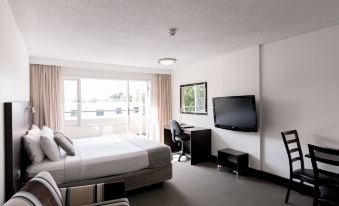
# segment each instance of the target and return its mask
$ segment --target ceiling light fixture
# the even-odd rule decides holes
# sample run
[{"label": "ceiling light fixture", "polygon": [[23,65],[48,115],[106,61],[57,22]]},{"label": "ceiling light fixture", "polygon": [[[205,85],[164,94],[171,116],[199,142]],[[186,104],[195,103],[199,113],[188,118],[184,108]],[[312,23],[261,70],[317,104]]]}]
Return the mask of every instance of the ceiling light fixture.
[{"label": "ceiling light fixture", "polygon": [[163,59],[159,59],[158,62],[159,63],[163,65],[167,65],[166,66],[174,64],[177,60],[174,58],[161,58]]}]

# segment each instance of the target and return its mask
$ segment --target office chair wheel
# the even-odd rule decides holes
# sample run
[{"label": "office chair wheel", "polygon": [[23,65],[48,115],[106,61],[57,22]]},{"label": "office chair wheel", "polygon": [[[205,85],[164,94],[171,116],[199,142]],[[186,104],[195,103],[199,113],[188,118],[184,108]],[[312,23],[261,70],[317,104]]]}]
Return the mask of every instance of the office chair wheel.
[{"label": "office chair wheel", "polygon": [[178,159],[178,162],[180,162],[181,157],[185,155],[181,154]]},{"label": "office chair wheel", "polygon": [[179,159],[178,157],[178,162],[182,162],[180,161],[181,157],[185,156],[184,157],[186,158],[186,162],[187,161],[189,157],[188,156],[184,154],[180,154]]}]

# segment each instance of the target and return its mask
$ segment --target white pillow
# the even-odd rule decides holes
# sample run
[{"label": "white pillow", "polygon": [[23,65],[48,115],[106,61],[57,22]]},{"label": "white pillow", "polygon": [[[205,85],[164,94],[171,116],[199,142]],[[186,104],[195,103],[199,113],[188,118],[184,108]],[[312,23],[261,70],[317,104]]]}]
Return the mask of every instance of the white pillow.
[{"label": "white pillow", "polygon": [[75,155],[75,151],[74,147],[69,138],[68,138],[60,132],[56,133],[55,134],[54,139],[55,141],[67,154],[68,155],[74,156]]},{"label": "white pillow", "polygon": [[23,137],[25,150],[27,154],[30,161],[34,164],[40,163],[44,158],[45,156],[44,152],[41,147],[40,144],[40,131],[37,131],[33,129],[34,130],[29,130],[27,134]]},{"label": "white pillow", "polygon": [[38,126],[37,126],[33,124],[31,127],[32,128],[28,131],[35,133],[40,136],[41,135],[41,131]]},{"label": "white pillow", "polygon": [[44,125],[41,131],[40,144],[44,152],[49,159],[53,161],[57,161],[60,160],[61,156],[60,152],[59,147],[57,144],[54,139],[54,134],[53,130],[45,126]]},{"label": "white pillow", "polygon": [[41,132],[40,128],[36,125],[34,123],[31,127],[31,130],[39,130],[37,131]]}]

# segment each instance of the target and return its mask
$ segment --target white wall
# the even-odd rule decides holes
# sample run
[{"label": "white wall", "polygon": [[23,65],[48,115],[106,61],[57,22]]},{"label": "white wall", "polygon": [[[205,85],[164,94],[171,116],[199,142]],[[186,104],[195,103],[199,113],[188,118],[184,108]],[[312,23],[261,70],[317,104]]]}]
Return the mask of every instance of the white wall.
[{"label": "white wall", "polygon": [[128,79],[139,80],[151,80],[156,79],[156,74],[154,73],[146,73],[128,72],[116,71],[112,69],[113,70],[102,70],[90,69],[82,68],[66,67],[62,67],[62,74],[63,76],[72,77],[95,78],[101,78],[116,79],[120,79],[124,80]]},{"label": "white wall", "polygon": [[3,103],[16,100],[27,101],[29,100],[29,63],[28,54],[22,37],[18,29],[13,15],[7,1],[5,0],[0,0],[0,26],[1,30],[0,35],[0,105],[1,103],[0,110],[0,204],[4,203],[4,135],[3,108]]},{"label": "white wall", "polygon": [[170,74],[172,69],[168,68],[154,68],[142,67],[130,66],[120,65],[110,64],[100,63],[88,62],[71,60],[57,59],[50,58],[44,57],[30,56],[30,63],[33,64],[57,65],[60,66],[70,68],[78,68],[90,70],[105,71],[110,71],[127,73],[133,73],[154,74]]},{"label": "white wall", "polygon": [[[203,127],[212,128],[212,154],[216,155],[216,150],[228,147],[244,151],[250,153],[250,164],[252,168],[260,169],[260,133],[254,133],[238,132],[221,129],[214,127],[212,103],[212,97],[239,95],[255,95],[258,104],[260,103],[259,80],[259,47],[252,48],[232,53],[187,67],[173,70],[172,78],[173,114],[173,118],[188,124]],[[180,114],[180,98],[179,85],[184,84],[207,81],[208,94],[208,115],[198,115]]]},{"label": "white wall", "polygon": [[[322,146],[339,148],[339,25],[312,32],[298,36],[252,48],[235,52],[188,67],[173,70],[173,118],[188,124],[212,128],[212,154],[216,156],[216,149],[228,147],[248,152],[251,156],[250,163],[252,167],[287,178],[289,174],[288,160],[280,132],[292,129],[298,129],[304,153],[308,153],[307,144],[314,144]],[[211,98],[217,96],[243,95],[246,94],[255,94],[260,108],[260,133],[254,133],[234,132],[213,127],[213,115]],[[179,115],[179,85],[189,83],[200,82],[208,81],[208,116],[194,115]],[[310,160],[305,157],[306,167],[311,168]]]},{"label": "white wall", "polygon": [[[336,26],[298,36],[284,40],[264,45],[262,48],[262,95],[264,128],[263,135],[263,170],[282,176],[288,177],[288,161],[281,137],[280,132],[285,130],[294,129],[298,130],[304,153],[308,153],[307,143],[339,148],[339,131],[338,127],[339,123],[339,26]],[[310,160],[306,158],[306,166],[311,167]]]}]

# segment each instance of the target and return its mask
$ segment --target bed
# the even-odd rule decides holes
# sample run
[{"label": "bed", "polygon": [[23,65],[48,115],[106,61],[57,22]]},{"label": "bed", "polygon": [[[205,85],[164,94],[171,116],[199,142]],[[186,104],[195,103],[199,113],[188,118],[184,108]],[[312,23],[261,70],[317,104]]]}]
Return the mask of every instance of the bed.
[{"label": "bed", "polygon": [[5,158],[6,170],[5,174],[7,182],[5,187],[6,195],[6,200],[19,189],[20,185],[41,171],[49,171],[57,183],[59,187],[66,187],[125,180],[126,190],[131,190],[154,184],[160,183],[164,181],[172,178],[172,166],[171,162],[172,158],[170,148],[166,145],[149,141],[140,136],[131,134],[117,135],[112,135],[100,137],[84,138],[74,140],[75,152],[75,156],[67,156],[61,148],[62,159],[54,162],[44,158],[42,162],[35,165],[30,165],[23,149],[22,138],[30,126],[30,117],[25,108],[28,103],[18,102],[13,102],[9,103],[5,103],[5,144],[7,149]]},{"label": "bed", "polygon": [[[35,165],[29,165],[26,170],[27,177],[30,178],[42,171],[49,171],[56,181],[58,185],[65,186],[73,186],[78,185],[82,182],[88,182],[99,177],[121,177],[144,170],[160,170],[168,174],[164,176],[159,176],[159,180],[171,178],[171,152],[168,146],[161,144],[149,141],[142,137],[132,134],[124,134],[120,135],[111,135],[99,137],[93,137],[77,139],[74,140],[75,152],[76,156],[67,156],[61,149],[62,157],[60,161],[51,161],[46,158],[40,163]],[[126,181],[127,190],[138,188],[144,185],[135,185],[134,182]]]}]

